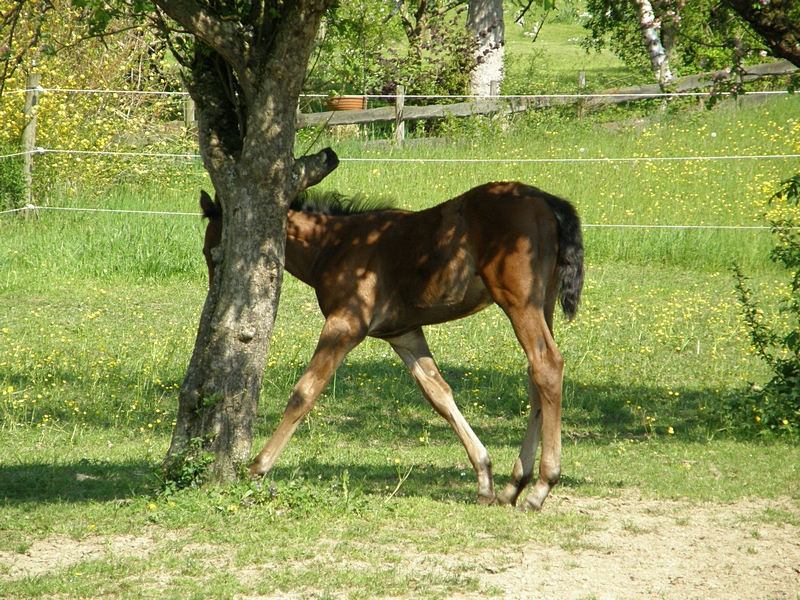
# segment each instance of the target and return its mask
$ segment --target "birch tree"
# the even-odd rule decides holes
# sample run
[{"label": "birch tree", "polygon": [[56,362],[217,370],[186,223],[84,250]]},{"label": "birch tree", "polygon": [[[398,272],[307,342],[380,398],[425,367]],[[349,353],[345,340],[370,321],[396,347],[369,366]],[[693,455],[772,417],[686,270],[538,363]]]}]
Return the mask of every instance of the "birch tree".
[{"label": "birch tree", "polygon": [[656,19],[650,0],[633,0],[638,12],[639,25],[651,64],[653,72],[660,86],[667,86],[673,78],[670,68],[669,59],[665,50],[658,32],[661,22]]},{"label": "birch tree", "polygon": [[502,82],[505,39],[504,34],[503,0],[470,0],[467,21],[467,29],[477,42],[475,57],[477,65],[471,76],[470,92],[475,95],[486,96],[490,94],[492,81]]}]

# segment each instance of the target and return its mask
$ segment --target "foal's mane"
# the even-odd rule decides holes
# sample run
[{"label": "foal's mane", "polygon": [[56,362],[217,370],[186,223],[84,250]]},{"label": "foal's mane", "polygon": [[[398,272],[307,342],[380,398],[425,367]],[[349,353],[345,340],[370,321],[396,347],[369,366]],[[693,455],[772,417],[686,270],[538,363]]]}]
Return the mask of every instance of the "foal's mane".
[{"label": "foal's mane", "polygon": [[322,191],[307,189],[299,194],[291,204],[289,209],[310,214],[321,214],[333,216],[345,216],[378,212],[395,208],[395,201],[390,198],[376,198],[358,194],[354,196],[346,196],[334,191]]}]

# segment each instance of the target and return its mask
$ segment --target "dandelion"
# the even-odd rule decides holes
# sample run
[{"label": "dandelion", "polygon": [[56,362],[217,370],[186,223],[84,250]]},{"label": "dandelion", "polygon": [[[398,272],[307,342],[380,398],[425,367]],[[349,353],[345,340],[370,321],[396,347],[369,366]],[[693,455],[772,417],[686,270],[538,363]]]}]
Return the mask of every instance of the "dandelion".
[{"label": "dandelion", "polygon": [[673,435],[674,434],[674,430],[672,426],[669,426],[667,430],[667,432],[669,435]]}]

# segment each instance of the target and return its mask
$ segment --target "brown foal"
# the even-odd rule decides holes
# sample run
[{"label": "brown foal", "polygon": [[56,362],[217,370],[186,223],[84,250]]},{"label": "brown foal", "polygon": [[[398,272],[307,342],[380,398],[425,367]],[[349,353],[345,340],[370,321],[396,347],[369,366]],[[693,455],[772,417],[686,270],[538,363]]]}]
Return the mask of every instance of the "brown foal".
[{"label": "brown foal", "polygon": [[[325,321],[317,346],[307,368],[295,386],[279,427],[249,468],[252,475],[262,475],[270,471],[301,420],[308,414],[345,356],[368,336],[386,340],[408,367],[423,394],[436,411],[450,423],[463,444],[478,478],[478,503],[516,505],[520,494],[533,478],[536,451],[541,437],[542,449],[538,479],[520,508],[539,510],[551,489],[559,481],[561,457],[561,415],[563,359],[553,340],[553,315],[558,296],[567,319],[575,316],[583,285],[583,252],[580,222],[575,209],[566,201],[521,183],[489,183],[427,210],[413,212],[391,209],[340,215],[297,209],[288,212],[285,269],[314,289]],[[442,378],[426,342],[422,326],[456,320],[481,310],[496,302],[507,315],[528,361],[530,415],[526,433],[508,485],[495,495],[489,454],[455,405],[451,388]],[[200,204],[209,221],[204,248],[211,283],[216,265],[210,251],[221,242],[222,209],[202,191]]]}]

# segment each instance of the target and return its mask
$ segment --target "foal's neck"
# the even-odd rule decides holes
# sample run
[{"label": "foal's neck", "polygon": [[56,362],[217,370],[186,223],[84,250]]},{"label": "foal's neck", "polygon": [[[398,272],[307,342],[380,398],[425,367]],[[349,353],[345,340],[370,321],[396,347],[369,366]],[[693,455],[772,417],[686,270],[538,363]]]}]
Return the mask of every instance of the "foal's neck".
[{"label": "foal's neck", "polygon": [[307,284],[313,286],[311,279],[311,272],[316,261],[325,244],[327,228],[326,223],[329,217],[325,215],[308,213],[290,210],[288,214],[287,224],[286,255],[285,264],[286,268],[291,274]]}]

